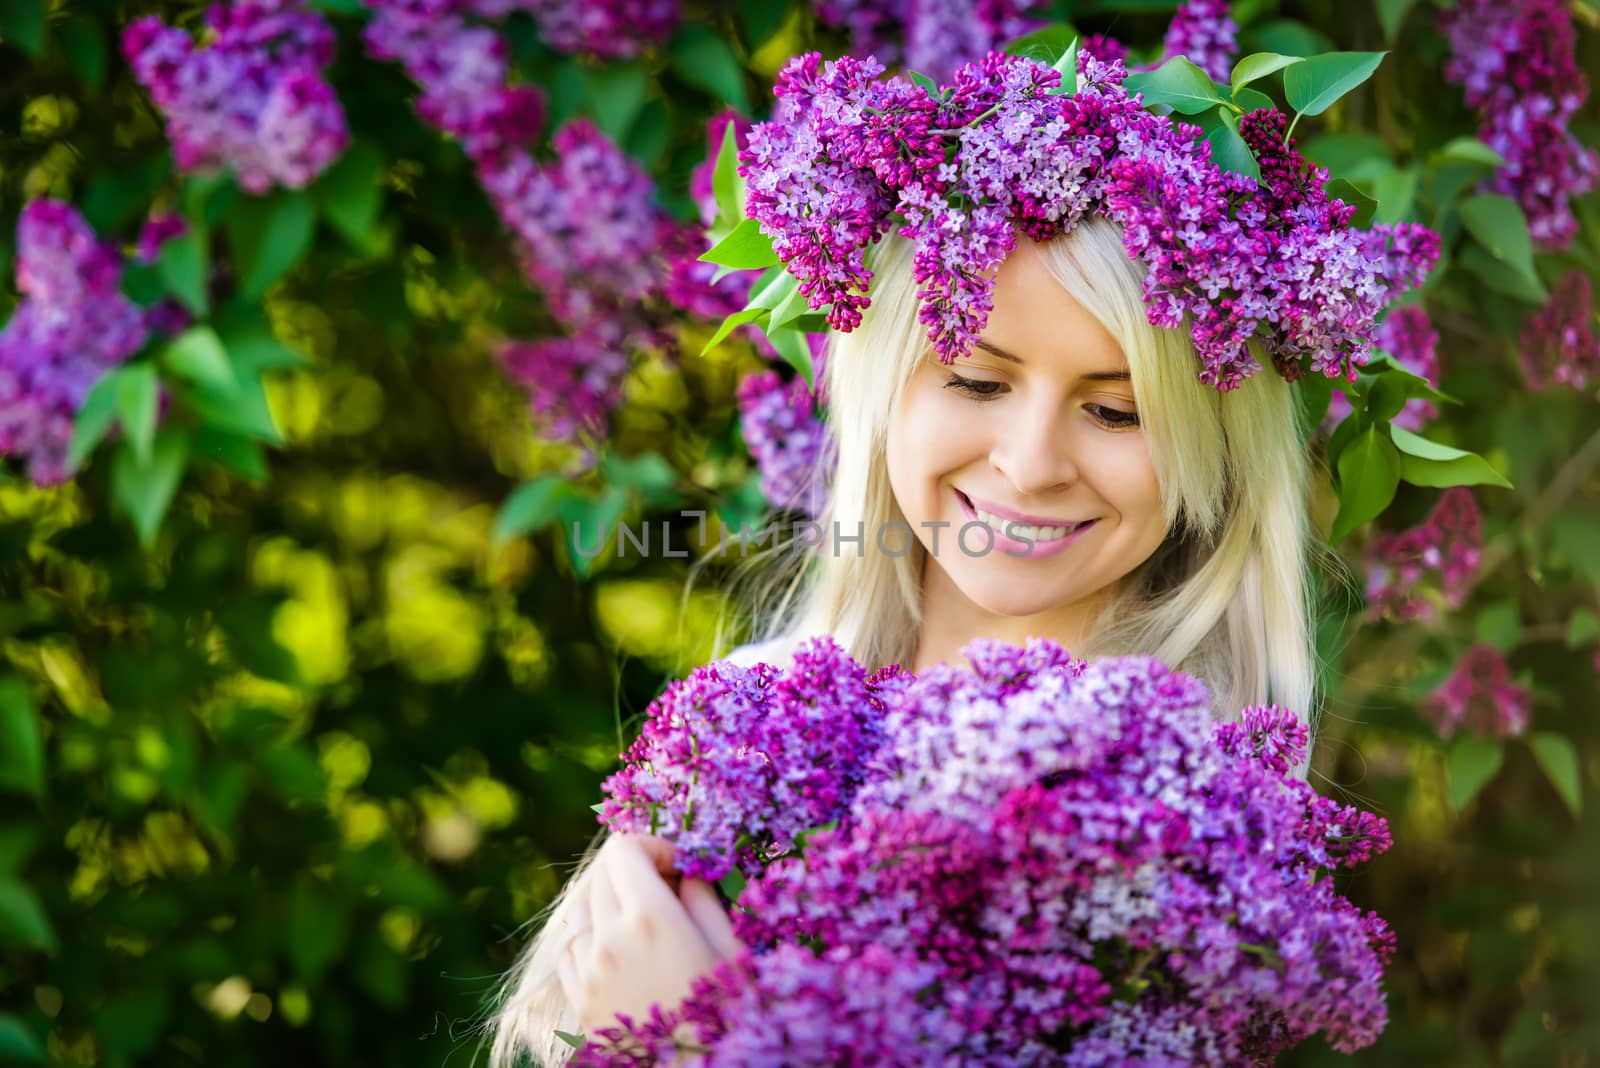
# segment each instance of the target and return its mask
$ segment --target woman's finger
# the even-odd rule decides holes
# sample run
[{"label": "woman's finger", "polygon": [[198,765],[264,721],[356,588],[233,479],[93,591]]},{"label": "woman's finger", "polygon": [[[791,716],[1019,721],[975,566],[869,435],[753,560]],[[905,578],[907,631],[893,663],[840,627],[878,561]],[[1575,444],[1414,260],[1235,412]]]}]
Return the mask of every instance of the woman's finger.
[{"label": "woman's finger", "polygon": [[586,993],[582,982],[574,944],[569,943],[557,962],[556,973],[563,992],[564,999],[568,1005],[578,1006],[584,1004]]},{"label": "woman's finger", "polygon": [[677,897],[667,885],[654,858],[660,856],[659,849],[653,857],[644,842],[655,840],[633,835],[618,836],[610,845],[607,870],[610,882],[609,890],[615,900],[628,902],[635,910],[665,916],[681,908]]},{"label": "woman's finger", "polygon": [[615,849],[602,851],[599,862],[589,871],[587,928],[591,930],[602,929],[608,924],[614,923],[621,914],[621,907],[615,880],[609,870],[608,853],[614,853]]},{"label": "woman's finger", "polygon": [[685,878],[679,893],[686,910],[705,940],[720,957],[727,958],[737,955],[744,947],[734,932],[732,925],[712,884],[703,879]]}]

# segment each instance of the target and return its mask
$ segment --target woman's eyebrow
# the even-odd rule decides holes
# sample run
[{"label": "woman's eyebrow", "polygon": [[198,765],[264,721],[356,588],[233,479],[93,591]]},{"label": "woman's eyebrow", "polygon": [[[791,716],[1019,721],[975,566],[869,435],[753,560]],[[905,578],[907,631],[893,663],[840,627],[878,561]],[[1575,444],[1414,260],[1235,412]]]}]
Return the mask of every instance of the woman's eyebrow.
[{"label": "woman's eyebrow", "polygon": [[[1092,381],[1131,381],[1131,374],[1126,368],[1114,371],[1104,371],[1085,373],[1081,378]],[[1019,364],[1025,363],[1020,358],[1009,352],[982,339],[974,339],[975,346],[999,358]]]}]

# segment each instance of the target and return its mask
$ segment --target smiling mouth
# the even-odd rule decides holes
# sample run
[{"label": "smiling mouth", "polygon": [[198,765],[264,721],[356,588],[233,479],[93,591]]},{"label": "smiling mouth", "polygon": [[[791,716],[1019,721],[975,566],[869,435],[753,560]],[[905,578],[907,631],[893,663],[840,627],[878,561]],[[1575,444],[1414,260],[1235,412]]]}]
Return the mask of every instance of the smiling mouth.
[{"label": "smiling mouth", "polygon": [[1063,525],[1043,526],[1006,519],[978,508],[966,494],[956,489],[956,494],[968,512],[1001,536],[1013,539],[1023,538],[1036,545],[1046,545],[1065,540],[1093,524],[1097,520],[1091,519]]}]

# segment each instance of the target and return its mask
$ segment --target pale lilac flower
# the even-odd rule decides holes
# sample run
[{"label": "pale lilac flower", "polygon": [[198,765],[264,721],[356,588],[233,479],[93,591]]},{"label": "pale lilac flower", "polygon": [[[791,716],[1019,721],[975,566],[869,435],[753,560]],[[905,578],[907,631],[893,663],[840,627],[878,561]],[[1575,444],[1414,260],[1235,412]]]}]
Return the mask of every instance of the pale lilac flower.
[{"label": "pale lilac flower", "polygon": [[320,72],[333,58],[334,33],[323,18],[293,0],[238,0],[230,4],[214,4],[206,13],[210,42],[197,49],[187,32],[166,26],[157,15],[138,18],[123,31],[122,48],[135,74],[166,119],[167,131],[180,171],[208,171],[231,166],[241,187],[252,193],[266,193],[274,184],[302,189],[339,156],[350,139],[342,106]]},{"label": "pale lilac flower", "polygon": [[786,384],[776,371],[769,370],[750,375],[739,386],[737,397],[743,437],[758,467],[763,495],[775,509],[796,509],[815,519],[825,507],[827,467],[831,456],[832,440],[828,425],[817,416],[815,398],[803,379],[795,376]]},{"label": "pale lilac flower", "polygon": [[1206,72],[1215,81],[1227,83],[1237,48],[1236,34],[1238,27],[1231,15],[1227,0],[1183,0],[1169,25],[1164,42],[1165,57],[1183,56]]}]

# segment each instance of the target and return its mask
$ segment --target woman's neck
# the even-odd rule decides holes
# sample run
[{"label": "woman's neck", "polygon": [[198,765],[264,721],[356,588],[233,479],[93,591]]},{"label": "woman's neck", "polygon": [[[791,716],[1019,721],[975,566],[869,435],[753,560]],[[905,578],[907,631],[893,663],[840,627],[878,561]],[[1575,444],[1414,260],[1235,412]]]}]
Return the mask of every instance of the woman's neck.
[{"label": "woman's neck", "polygon": [[1051,611],[1023,617],[1000,615],[985,611],[965,596],[943,570],[929,561],[923,576],[923,618],[915,652],[908,666],[918,674],[941,662],[960,667],[967,663],[960,650],[976,638],[987,638],[1021,646],[1031,637],[1053,639],[1071,654],[1087,655],[1100,612],[1114,591],[1107,590],[1087,600],[1057,607]]}]

